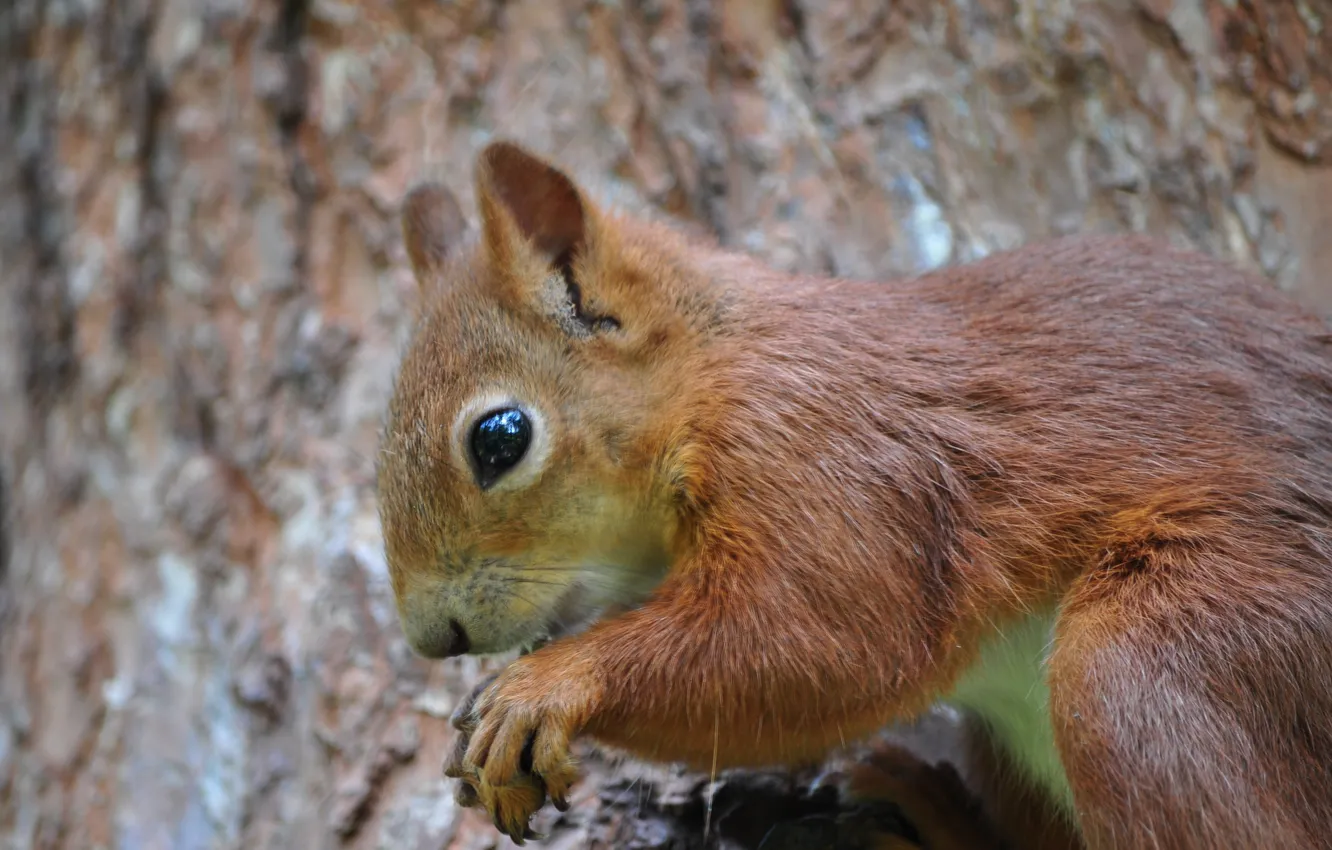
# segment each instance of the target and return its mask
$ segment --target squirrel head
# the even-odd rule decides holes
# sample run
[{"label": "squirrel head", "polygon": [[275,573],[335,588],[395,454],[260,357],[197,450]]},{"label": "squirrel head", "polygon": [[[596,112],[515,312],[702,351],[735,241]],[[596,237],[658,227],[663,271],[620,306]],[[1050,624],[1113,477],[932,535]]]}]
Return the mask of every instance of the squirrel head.
[{"label": "squirrel head", "polygon": [[378,491],[388,564],[403,629],[415,651],[430,657],[509,651],[565,632],[613,608],[644,600],[665,575],[678,532],[678,418],[667,413],[690,377],[680,371],[700,346],[698,330],[712,308],[705,277],[690,269],[682,241],[666,231],[615,219],[598,209],[566,174],[513,143],[487,145],[477,163],[476,194],[481,222],[479,238],[471,237],[455,196],[437,183],[417,185],[402,204],[402,234],[420,290],[420,316],[396,380],[378,463]]}]

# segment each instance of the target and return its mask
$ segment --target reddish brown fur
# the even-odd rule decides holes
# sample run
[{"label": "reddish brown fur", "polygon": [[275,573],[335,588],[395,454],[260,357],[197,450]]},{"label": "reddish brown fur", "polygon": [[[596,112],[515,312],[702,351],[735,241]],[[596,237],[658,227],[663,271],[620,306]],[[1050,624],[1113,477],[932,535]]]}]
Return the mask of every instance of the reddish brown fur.
[{"label": "reddish brown fur", "polygon": [[[616,505],[634,503],[670,571],[641,605],[518,660],[483,697],[466,764],[484,804],[509,828],[541,802],[508,795],[527,733],[536,732],[535,768],[559,799],[572,774],[565,746],[582,733],[649,758],[712,766],[802,761],[923,708],[951,685],[991,629],[1033,608],[1061,604],[1049,675],[1057,740],[1089,848],[1332,847],[1332,345],[1326,328],[1268,285],[1217,261],[1135,237],[1096,237],[1050,242],[912,279],[873,283],[789,276],[654,225],[605,215],[580,195],[585,227],[567,234],[568,204],[529,191],[521,213],[505,213],[505,169],[526,169],[509,147],[491,149],[479,186],[487,233],[478,248],[417,266],[430,288],[416,339],[404,360],[386,436],[380,483],[387,548],[409,633],[434,615],[410,594],[461,569],[445,557],[458,538],[485,555],[574,546],[556,539],[563,505],[595,480]],[[482,374],[511,375],[548,399],[565,424],[542,478],[499,515],[442,458],[449,446],[422,449],[416,423],[441,432]],[[621,329],[577,339],[531,306],[555,252],[540,249],[550,232],[572,245],[570,270],[591,310],[618,318]],[[407,225],[413,255],[429,258],[430,222]]]}]

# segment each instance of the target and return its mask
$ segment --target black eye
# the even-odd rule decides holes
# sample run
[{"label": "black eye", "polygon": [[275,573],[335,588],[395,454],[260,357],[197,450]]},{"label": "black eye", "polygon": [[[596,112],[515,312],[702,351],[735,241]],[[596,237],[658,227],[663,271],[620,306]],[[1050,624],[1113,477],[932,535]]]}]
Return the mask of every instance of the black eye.
[{"label": "black eye", "polygon": [[471,438],[471,450],[479,484],[483,488],[488,487],[521,460],[530,445],[532,430],[530,420],[522,411],[515,408],[506,408],[490,412],[482,417],[475,426]]}]

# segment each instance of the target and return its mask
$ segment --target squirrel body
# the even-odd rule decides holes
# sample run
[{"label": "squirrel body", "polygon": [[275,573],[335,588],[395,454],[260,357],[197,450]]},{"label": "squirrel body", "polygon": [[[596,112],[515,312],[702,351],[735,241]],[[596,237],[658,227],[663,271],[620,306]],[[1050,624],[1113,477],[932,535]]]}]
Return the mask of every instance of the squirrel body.
[{"label": "squirrel body", "polygon": [[511,664],[469,707],[465,738],[449,771],[518,840],[547,795],[560,804],[575,773],[567,744],[582,733],[645,758],[710,767],[805,762],[949,696],[972,713],[990,820],[1016,846],[1148,848],[1323,847],[1332,837],[1332,334],[1268,283],[1216,260],[1136,236],[1054,240],[914,277],[877,283],[790,275],[665,227],[605,212],[557,168],[510,143],[492,143],[478,160],[479,239],[469,238],[455,199],[433,184],[414,190],[404,205],[404,237],[422,292],[421,316],[395,385],[379,468],[381,515],[394,590],[408,641],[426,656],[503,651],[554,638]]}]

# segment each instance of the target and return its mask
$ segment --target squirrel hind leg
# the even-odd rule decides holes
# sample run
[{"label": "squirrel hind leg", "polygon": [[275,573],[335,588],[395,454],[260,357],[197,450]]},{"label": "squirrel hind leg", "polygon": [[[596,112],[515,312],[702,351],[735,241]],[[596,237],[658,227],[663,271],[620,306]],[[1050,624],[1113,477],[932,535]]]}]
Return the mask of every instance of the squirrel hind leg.
[{"label": "squirrel hind leg", "polygon": [[1332,600],[1322,567],[1297,564],[1289,547],[1264,546],[1267,559],[1242,541],[1220,541],[1208,547],[1195,540],[1184,546],[1158,542],[1106,560],[1079,579],[1065,599],[1048,668],[1055,734],[1089,848],[1127,850],[1164,847],[1227,850],[1260,847],[1332,848],[1332,783],[1327,772],[1332,743]]}]

